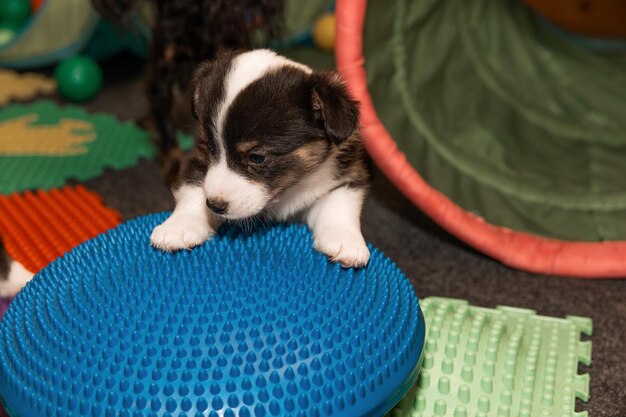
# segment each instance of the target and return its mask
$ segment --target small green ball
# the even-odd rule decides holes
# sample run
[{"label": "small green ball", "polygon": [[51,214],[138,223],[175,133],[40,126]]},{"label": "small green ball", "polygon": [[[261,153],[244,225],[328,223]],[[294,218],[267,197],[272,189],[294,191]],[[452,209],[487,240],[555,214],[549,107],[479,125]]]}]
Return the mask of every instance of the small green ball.
[{"label": "small green ball", "polygon": [[102,72],[99,66],[93,59],[83,56],[77,56],[62,61],[56,68],[54,73],[60,93],[68,100],[76,102],[83,102],[89,100],[95,96],[101,88],[103,79]]},{"label": "small green ball", "polygon": [[0,47],[5,45],[12,41],[15,37],[19,30],[19,26],[11,23],[0,23]]},{"label": "small green ball", "polygon": [[0,21],[11,23],[15,25],[21,25],[27,21],[31,13],[30,0],[0,0]]}]

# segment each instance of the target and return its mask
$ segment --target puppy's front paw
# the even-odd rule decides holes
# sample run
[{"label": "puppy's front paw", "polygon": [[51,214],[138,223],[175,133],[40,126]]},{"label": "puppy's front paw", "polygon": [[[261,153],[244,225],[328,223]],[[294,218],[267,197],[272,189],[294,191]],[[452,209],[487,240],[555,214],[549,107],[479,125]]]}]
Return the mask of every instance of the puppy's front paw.
[{"label": "puppy's front paw", "polygon": [[370,253],[362,235],[359,231],[335,229],[336,230],[327,230],[323,232],[316,233],[314,246],[319,251],[327,255],[331,261],[336,262],[347,268],[358,268],[366,265],[369,261]]},{"label": "puppy's front paw", "polygon": [[214,231],[203,220],[187,216],[172,216],[163,223],[155,228],[150,236],[151,244],[155,247],[165,251],[176,251],[182,249],[190,249],[203,243],[213,235]]}]

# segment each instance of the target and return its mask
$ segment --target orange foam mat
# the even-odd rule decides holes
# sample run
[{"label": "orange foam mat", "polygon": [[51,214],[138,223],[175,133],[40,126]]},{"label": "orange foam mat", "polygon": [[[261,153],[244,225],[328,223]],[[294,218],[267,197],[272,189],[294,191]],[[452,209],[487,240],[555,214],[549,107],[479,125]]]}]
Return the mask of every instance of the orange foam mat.
[{"label": "orange foam mat", "polygon": [[0,197],[0,231],[6,250],[11,257],[23,264],[26,269],[36,273],[51,262],[77,245],[119,224],[122,216],[116,211],[104,205],[100,196],[79,185],[44,191],[17,193]]}]

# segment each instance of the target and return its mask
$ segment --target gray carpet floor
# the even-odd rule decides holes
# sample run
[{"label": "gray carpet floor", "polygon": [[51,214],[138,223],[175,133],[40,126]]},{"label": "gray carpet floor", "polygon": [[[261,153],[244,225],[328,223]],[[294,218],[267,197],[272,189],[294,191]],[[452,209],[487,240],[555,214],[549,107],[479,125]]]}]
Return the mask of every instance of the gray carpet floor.
[{"label": "gray carpet floor", "polygon": [[[562,317],[569,315],[587,316],[593,318],[593,361],[591,367],[581,367],[579,371],[591,374],[591,398],[587,403],[577,402],[577,411],[587,410],[594,417],[617,417],[626,415],[626,280],[586,280],[535,275],[510,269],[464,245],[443,231],[402,196],[379,172],[375,172],[371,194],[366,202],[362,221],[365,238],[395,261],[411,280],[419,297],[440,296],[465,299],[475,305],[489,307],[504,305],[532,309],[543,315]],[[121,171],[108,171],[101,177],[84,183],[88,188],[102,195],[106,204],[118,210],[126,220],[140,215],[173,209],[173,199],[163,182],[158,163],[151,161],[141,161],[136,167]],[[127,57],[121,57],[105,65],[105,87],[97,98],[85,106],[91,111],[104,111],[115,114],[122,119],[136,119],[147,113],[147,102],[143,95],[141,62]]]}]

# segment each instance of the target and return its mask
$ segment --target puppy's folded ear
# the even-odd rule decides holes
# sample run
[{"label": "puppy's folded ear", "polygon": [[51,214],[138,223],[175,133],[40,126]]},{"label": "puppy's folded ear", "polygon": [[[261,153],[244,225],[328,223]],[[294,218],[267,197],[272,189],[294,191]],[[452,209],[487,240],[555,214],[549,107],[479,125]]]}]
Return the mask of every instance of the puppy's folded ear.
[{"label": "puppy's folded ear", "polygon": [[213,117],[213,115],[206,113],[207,107],[215,107],[216,103],[221,100],[224,90],[224,81],[230,68],[230,65],[235,56],[241,54],[242,50],[227,50],[220,48],[213,59],[202,63],[197,67],[194,73],[188,89],[191,99],[191,109],[195,118],[199,119],[203,116]]},{"label": "puppy's folded ear", "polygon": [[346,87],[338,73],[334,72],[317,72],[312,75],[314,79],[314,85],[312,91],[312,106],[316,119],[322,122],[325,130],[328,136],[335,144],[339,144],[350,136],[357,127],[359,114],[357,102],[351,98]]},{"label": "puppy's folded ear", "polygon": [[191,110],[194,117],[197,121],[199,119],[198,112],[198,107],[200,106],[200,102],[204,99],[202,90],[201,92],[202,81],[208,77],[212,71],[213,67],[213,61],[206,61],[201,63],[195,71],[191,81],[189,85],[189,90],[191,97]]}]

